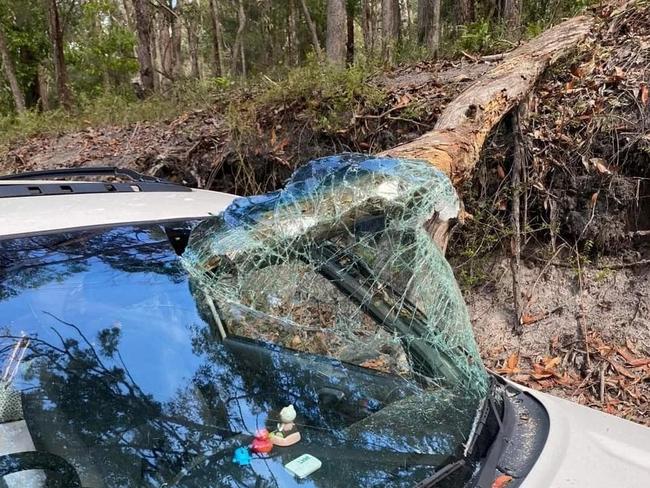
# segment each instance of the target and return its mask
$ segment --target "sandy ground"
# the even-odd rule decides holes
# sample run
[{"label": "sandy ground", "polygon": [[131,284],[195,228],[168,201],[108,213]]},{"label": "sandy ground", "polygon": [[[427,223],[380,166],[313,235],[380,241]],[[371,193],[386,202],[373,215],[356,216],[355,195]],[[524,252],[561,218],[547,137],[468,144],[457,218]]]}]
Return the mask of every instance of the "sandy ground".
[{"label": "sandy ground", "polygon": [[[521,264],[521,293],[530,297],[524,311],[531,323],[524,325],[521,336],[513,332],[512,280],[508,259],[500,258],[495,261],[491,281],[465,294],[479,347],[487,366],[529,386],[639,422],[650,425],[650,370],[648,365],[650,354],[650,266],[646,264],[617,269],[586,268],[582,275],[582,288],[575,269],[563,266]],[[620,357],[633,351],[637,362],[646,362],[642,368],[628,368]],[[557,364],[547,373],[540,365],[549,363],[554,357]],[[517,367],[515,372],[507,372],[509,359]],[[591,338],[586,349],[584,336]]]},{"label": "sandy ground", "polygon": [[576,270],[551,266],[542,274],[543,266],[522,266],[521,273],[522,292],[532,295],[525,312],[539,320],[523,327],[523,334],[519,336],[513,333],[512,288],[511,272],[507,261],[503,259],[495,266],[495,280],[466,295],[474,329],[484,355],[493,363],[513,351],[520,350],[531,356],[548,355],[551,342],[554,337],[581,336],[581,327],[579,317],[583,316],[587,330],[595,330],[607,339],[620,343],[630,340],[646,353],[650,353],[650,266],[631,267],[617,270],[605,269],[585,269],[583,277],[583,288],[581,292]]}]

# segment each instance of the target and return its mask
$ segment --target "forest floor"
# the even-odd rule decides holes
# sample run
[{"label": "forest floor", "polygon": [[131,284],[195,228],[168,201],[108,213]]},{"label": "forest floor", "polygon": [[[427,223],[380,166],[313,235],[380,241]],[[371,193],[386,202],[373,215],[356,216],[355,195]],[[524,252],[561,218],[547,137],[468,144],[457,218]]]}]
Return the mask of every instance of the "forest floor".
[{"label": "forest floor", "polygon": [[[517,129],[506,119],[489,139],[473,180],[460,190],[469,218],[453,235],[447,251],[467,300],[478,341],[487,366],[522,383],[650,426],[650,95],[650,9],[647,1],[637,0],[617,10],[607,6],[593,11],[600,24],[574,54],[548,71],[529,98],[526,120]],[[447,103],[499,61],[498,57],[467,57],[461,60],[409,65],[374,73],[319,74],[308,68],[286,81],[231,91],[203,107],[167,120],[135,122],[126,126],[89,127],[70,133],[36,135],[10,144],[0,154],[2,173],[68,166],[118,165],[199,187],[241,194],[257,193],[277,188],[298,165],[316,157],[347,151],[374,153],[410,140],[431,129]],[[510,264],[510,171],[514,130],[522,130],[526,152],[521,279],[523,309],[521,334],[513,331],[513,297]]]}]

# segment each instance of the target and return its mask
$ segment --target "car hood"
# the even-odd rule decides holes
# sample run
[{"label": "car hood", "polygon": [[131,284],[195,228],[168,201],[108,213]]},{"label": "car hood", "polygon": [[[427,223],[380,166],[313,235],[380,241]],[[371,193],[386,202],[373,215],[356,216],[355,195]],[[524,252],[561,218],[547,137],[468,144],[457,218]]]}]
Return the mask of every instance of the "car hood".
[{"label": "car hood", "polygon": [[650,481],[650,429],[628,421],[547,394],[525,389],[545,406],[550,418],[550,429],[546,445],[534,467],[521,485],[524,488],[560,488],[569,487],[610,488],[614,486],[630,488],[647,488]]}]

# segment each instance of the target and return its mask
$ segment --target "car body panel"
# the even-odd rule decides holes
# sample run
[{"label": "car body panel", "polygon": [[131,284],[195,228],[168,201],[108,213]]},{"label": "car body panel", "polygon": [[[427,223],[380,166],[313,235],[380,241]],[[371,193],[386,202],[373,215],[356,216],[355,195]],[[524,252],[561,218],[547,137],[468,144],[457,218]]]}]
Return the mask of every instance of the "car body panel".
[{"label": "car body panel", "polygon": [[[547,442],[542,454],[521,486],[525,488],[560,488],[579,487],[600,488],[623,487],[650,487],[650,429],[616,417],[543,393],[514,384],[518,388],[527,391],[543,404],[551,418]],[[0,239],[72,229],[152,221],[161,221],[202,217],[220,212],[237,197],[223,193],[194,190],[190,192],[145,192],[66,195],[7,198],[0,200]],[[0,432],[0,444],[4,444],[15,433]],[[16,445],[0,450],[0,454],[26,447]]]},{"label": "car body panel", "polygon": [[573,488],[578,487],[601,488],[621,487],[632,488],[647,488],[650,484],[650,430],[637,424],[554,396],[529,389],[513,383],[517,388],[524,389],[541,402],[547,411],[550,419],[550,427],[546,444],[540,457],[522,484],[522,488]]},{"label": "car body panel", "polygon": [[0,199],[0,238],[42,233],[91,226],[95,227],[125,223],[132,223],[204,217],[221,211],[237,197],[230,194],[200,190],[194,190],[190,192],[176,192],[172,191],[156,192],[103,193],[99,194],[55,195],[9,198]]}]

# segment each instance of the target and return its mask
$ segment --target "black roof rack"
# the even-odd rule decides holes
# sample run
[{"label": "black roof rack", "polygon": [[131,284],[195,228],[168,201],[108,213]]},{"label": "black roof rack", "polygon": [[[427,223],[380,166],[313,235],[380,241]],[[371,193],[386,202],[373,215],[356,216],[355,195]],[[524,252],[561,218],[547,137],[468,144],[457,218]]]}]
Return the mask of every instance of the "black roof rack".
[{"label": "black roof rack", "polygon": [[[191,192],[191,188],[162,179],[142,174],[129,169],[113,167],[79,167],[36,171],[0,176],[0,180],[7,181],[16,180],[16,183],[0,184],[0,198],[28,196],[47,195],[129,192]],[[80,176],[121,176],[129,178],[132,182],[125,183],[115,182],[60,182],[37,183],[31,184],[27,182],[17,180],[41,179],[71,177],[78,177]]]},{"label": "black roof rack", "polygon": [[17,180],[46,178],[65,177],[90,176],[125,176],[134,181],[148,181],[164,183],[171,183],[169,181],[146,175],[137,172],[129,169],[110,166],[99,166],[95,167],[81,167],[54,169],[50,169],[38,171],[33,171],[0,176],[0,180]]}]

